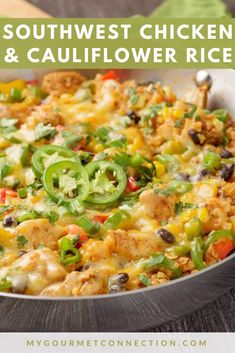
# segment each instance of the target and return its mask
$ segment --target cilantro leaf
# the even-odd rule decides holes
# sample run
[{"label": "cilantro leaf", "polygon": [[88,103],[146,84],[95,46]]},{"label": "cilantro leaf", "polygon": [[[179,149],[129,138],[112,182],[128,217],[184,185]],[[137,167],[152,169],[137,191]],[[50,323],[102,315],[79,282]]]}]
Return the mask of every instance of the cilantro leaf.
[{"label": "cilantro leaf", "polygon": [[43,123],[39,123],[36,127],[35,132],[35,141],[38,141],[43,138],[49,139],[53,137],[57,134],[57,132],[56,128],[55,128],[50,125],[44,125]]},{"label": "cilantro leaf", "polygon": [[64,139],[64,145],[69,148],[73,148],[82,140],[82,136],[76,134],[70,131],[66,130],[62,131],[62,136]]},{"label": "cilantro leaf", "polygon": [[193,105],[193,108],[189,111],[183,114],[175,123],[175,127],[180,127],[183,123],[186,118],[192,118],[197,109],[197,106]]},{"label": "cilantro leaf", "polygon": [[16,241],[17,239],[18,246],[19,248],[23,248],[28,242],[28,241],[23,235],[19,235],[18,237],[17,235]]},{"label": "cilantro leaf", "polygon": [[149,106],[144,114],[141,119],[143,124],[145,122],[146,122],[150,119],[152,119],[156,117],[160,112],[163,108],[167,106],[167,104],[166,102],[162,102],[162,103],[151,105]]},{"label": "cilantro leaf", "polygon": [[136,91],[133,87],[129,87],[131,88],[128,88],[128,93],[130,100],[132,106],[137,104],[139,97],[136,92]]},{"label": "cilantro leaf", "polygon": [[181,202],[176,203],[175,208],[175,214],[178,215],[184,211],[186,209],[195,209],[199,207],[195,204],[188,203],[184,203],[180,201]]},{"label": "cilantro leaf", "polygon": [[10,289],[11,285],[11,283],[5,278],[1,278],[0,281],[0,291],[3,291],[7,289]]},{"label": "cilantro leaf", "polygon": [[125,136],[117,133],[111,128],[102,127],[97,130],[97,134],[96,134],[100,142],[106,147],[124,147],[127,141]]},{"label": "cilantro leaf", "polygon": [[179,167],[179,163],[178,159],[174,156],[169,154],[160,154],[156,157],[159,162],[163,163],[166,167],[168,172],[172,173],[176,172]]},{"label": "cilantro leaf", "polygon": [[4,250],[5,251],[3,246],[1,244],[0,246],[0,256],[1,258],[4,254]]}]

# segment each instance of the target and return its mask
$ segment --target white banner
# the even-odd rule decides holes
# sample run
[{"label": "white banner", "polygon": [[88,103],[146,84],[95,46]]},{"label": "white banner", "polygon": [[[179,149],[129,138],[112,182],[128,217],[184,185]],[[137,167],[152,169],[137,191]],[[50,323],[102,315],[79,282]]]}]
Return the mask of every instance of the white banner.
[{"label": "white banner", "polygon": [[224,353],[235,353],[235,333],[0,333],[0,352],[3,353],[94,353],[147,353]]}]

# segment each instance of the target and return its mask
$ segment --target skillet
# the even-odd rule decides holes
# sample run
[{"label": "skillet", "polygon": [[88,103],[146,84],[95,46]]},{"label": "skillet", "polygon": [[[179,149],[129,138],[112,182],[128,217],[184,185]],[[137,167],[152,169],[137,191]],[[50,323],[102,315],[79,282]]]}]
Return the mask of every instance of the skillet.
[{"label": "skillet", "polygon": [[[187,313],[195,310],[212,301],[227,291],[235,285],[235,253],[224,260],[198,273],[178,279],[168,283],[153,287],[122,293],[75,298],[51,298],[4,293],[0,293],[0,331],[11,332],[76,332],[141,331],[150,329],[174,320]],[[123,79],[135,78],[138,83],[150,80],[160,81],[164,84],[170,84],[178,95],[191,91],[195,88],[192,80],[195,70],[124,70],[119,73]],[[235,84],[235,70],[207,70],[214,81],[209,96],[208,109],[214,109],[222,107],[228,109],[235,116],[235,101],[233,97],[233,88]],[[1,80],[7,80],[17,78],[29,79],[42,77],[46,71],[17,70],[13,71],[1,70]],[[97,72],[93,70],[82,73],[92,76]]]}]

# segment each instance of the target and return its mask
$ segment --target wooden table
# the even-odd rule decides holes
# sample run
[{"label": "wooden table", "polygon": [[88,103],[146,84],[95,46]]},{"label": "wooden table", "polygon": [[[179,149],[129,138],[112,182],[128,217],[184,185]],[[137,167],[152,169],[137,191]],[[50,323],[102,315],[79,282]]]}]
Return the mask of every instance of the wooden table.
[{"label": "wooden table", "polygon": [[[31,3],[37,6],[48,13],[52,16],[57,17],[126,17],[131,16],[135,14],[139,14],[147,16],[150,12],[154,10],[156,6],[162,2],[162,0],[27,0]],[[235,0],[225,0],[225,2],[228,6],[235,16]]]},{"label": "wooden table", "polygon": [[[116,0],[114,1],[108,0],[31,0],[29,2],[37,6],[54,17],[127,17],[136,14],[148,15],[162,0]],[[152,331],[171,332],[210,332],[235,331],[235,288],[217,300],[197,311],[180,318],[176,321],[169,323],[166,325],[152,329]],[[235,16],[235,0],[225,0],[234,15]]]}]

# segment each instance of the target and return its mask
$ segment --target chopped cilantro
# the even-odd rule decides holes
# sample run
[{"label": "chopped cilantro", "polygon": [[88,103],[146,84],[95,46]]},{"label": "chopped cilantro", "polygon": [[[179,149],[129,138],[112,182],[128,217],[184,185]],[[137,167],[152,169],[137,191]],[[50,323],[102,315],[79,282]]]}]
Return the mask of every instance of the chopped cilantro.
[{"label": "chopped cilantro", "polygon": [[44,125],[43,123],[39,123],[36,127],[35,132],[35,141],[38,141],[43,138],[50,139],[56,135],[57,133],[57,132],[56,128],[55,128],[50,125]]},{"label": "chopped cilantro", "polygon": [[100,142],[106,147],[123,147],[125,146],[127,141],[125,136],[120,134],[118,134],[111,128],[102,127],[97,130],[97,136]]},{"label": "chopped cilantro", "polygon": [[228,111],[225,109],[216,109],[218,110],[214,110],[213,113],[216,117],[216,118],[224,123],[226,123],[228,119]]},{"label": "chopped cilantro", "polygon": [[114,162],[118,164],[124,168],[130,166],[134,168],[137,168],[141,166],[145,161],[145,159],[138,153],[135,154],[131,156],[124,152],[123,152],[116,154],[113,158]]},{"label": "chopped cilantro", "polygon": [[2,214],[6,211],[10,209],[10,206],[8,205],[4,205],[0,206],[0,214]]},{"label": "chopped cilantro", "polygon": [[195,204],[188,203],[178,202],[177,204],[176,202],[175,209],[175,214],[178,215],[186,209],[195,209],[199,207]]},{"label": "chopped cilantro", "polygon": [[149,106],[146,111],[142,117],[142,123],[146,122],[150,119],[152,119],[156,117],[160,112],[163,108],[167,106],[167,103],[165,102],[163,102],[159,104],[151,105]]},{"label": "chopped cilantro", "polygon": [[0,256],[1,258],[4,254],[4,248],[1,244],[0,246]]},{"label": "chopped cilantro", "polygon": [[5,291],[3,290],[9,289],[11,288],[11,284],[10,281],[9,281],[5,278],[1,278],[0,281],[0,291]]},{"label": "chopped cilantro", "polygon": [[28,242],[28,240],[22,235],[18,236],[17,235],[16,241],[17,239],[18,246],[19,248],[23,248]]},{"label": "chopped cilantro", "polygon": [[166,167],[168,172],[172,173],[176,172],[176,171],[179,167],[179,163],[178,159],[174,156],[169,154],[158,154],[156,158],[159,162],[163,163]]},{"label": "chopped cilantro", "polygon": [[186,118],[192,118],[197,109],[197,106],[193,105],[192,109],[189,111],[183,114],[175,123],[175,127],[180,127],[183,123]]},{"label": "chopped cilantro", "polygon": [[54,223],[58,220],[59,216],[56,212],[50,211],[51,212],[47,212],[43,213],[45,212],[42,213],[42,217],[47,219],[51,222],[49,223]]},{"label": "chopped cilantro", "polygon": [[4,177],[8,175],[10,171],[11,168],[9,164],[7,163],[5,158],[0,158],[0,185],[2,182]]},{"label": "chopped cilantro", "polygon": [[137,94],[135,89],[133,87],[129,87],[131,88],[128,88],[128,93],[130,100],[132,106],[137,104],[139,98]]},{"label": "chopped cilantro", "polygon": [[62,131],[62,136],[64,139],[64,145],[69,148],[73,148],[77,146],[80,141],[82,140],[82,136],[76,134],[70,131],[66,130]]}]

